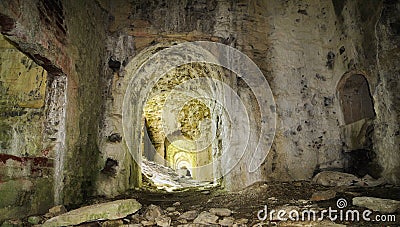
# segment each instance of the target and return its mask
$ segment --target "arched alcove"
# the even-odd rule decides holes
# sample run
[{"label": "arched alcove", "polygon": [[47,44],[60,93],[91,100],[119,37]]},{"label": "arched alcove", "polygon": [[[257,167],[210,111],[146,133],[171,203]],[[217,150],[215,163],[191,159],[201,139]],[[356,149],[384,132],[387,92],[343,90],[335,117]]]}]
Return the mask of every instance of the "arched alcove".
[{"label": "arched alcove", "polygon": [[368,81],[364,75],[357,73],[350,73],[343,76],[338,85],[337,90],[338,97],[342,114],[341,137],[343,141],[344,159],[344,171],[362,177],[366,174],[373,176],[378,176],[379,174],[375,167],[374,159],[375,155],[373,148],[372,136],[374,127],[372,119],[375,115],[373,101],[370,93]]},{"label": "arched alcove", "polygon": [[363,75],[359,74],[353,74],[349,75],[345,75],[341,80],[338,85],[337,90],[343,118],[343,123],[347,125],[363,119],[373,118],[375,115],[372,98],[370,93],[368,81]]}]

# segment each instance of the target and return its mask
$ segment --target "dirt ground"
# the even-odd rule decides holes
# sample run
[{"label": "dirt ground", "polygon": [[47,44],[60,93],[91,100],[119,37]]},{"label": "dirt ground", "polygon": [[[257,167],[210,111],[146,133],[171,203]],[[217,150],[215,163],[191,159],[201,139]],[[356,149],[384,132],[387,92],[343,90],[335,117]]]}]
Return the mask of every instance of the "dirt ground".
[{"label": "dirt ground", "polygon": [[[217,187],[209,189],[188,189],[178,192],[164,192],[149,188],[129,192],[125,195],[114,199],[119,199],[134,198],[144,206],[138,213],[142,214],[147,206],[151,204],[159,206],[163,209],[173,206],[174,203],[181,202],[175,209],[180,213],[192,210],[203,211],[207,211],[211,208],[228,208],[234,212],[232,216],[236,219],[245,218],[249,220],[245,226],[300,226],[301,220],[292,225],[288,222],[275,220],[267,221],[260,221],[256,214],[267,205],[269,210],[279,208],[285,205],[294,206],[299,210],[307,208],[319,210],[330,207],[337,210],[337,199],[345,199],[348,205],[343,210],[351,209],[360,211],[362,214],[363,208],[352,206],[352,198],[356,196],[368,196],[389,199],[400,200],[400,187],[389,185],[368,188],[361,187],[334,188],[317,185],[304,181],[287,183],[279,182],[257,183],[241,191],[235,192],[227,192]],[[400,214],[396,213],[396,222],[369,222],[361,220],[356,222],[336,219],[335,223],[342,224],[349,226],[400,226]],[[310,199],[313,193],[319,191],[327,190],[332,189],[337,191],[336,198],[325,201],[313,202]],[[95,223],[87,223],[80,226],[113,226],[108,222],[97,222]],[[101,198],[94,198],[88,201],[89,204],[104,202],[108,199]],[[177,220],[177,216],[172,218],[171,226],[176,226],[180,224]],[[131,222],[132,217],[129,216],[122,221],[127,224]],[[376,215],[381,215],[377,212],[373,212],[369,218],[374,219]],[[325,226],[324,223],[319,226]]]}]

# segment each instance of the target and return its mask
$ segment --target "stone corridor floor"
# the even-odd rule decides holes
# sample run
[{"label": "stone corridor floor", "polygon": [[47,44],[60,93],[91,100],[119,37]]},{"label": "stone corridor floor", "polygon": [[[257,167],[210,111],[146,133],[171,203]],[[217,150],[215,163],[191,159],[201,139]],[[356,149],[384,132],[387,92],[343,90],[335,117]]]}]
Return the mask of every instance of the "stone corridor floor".
[{"label": "stone corridor floor", "polygon": [[142,163],[142,171],[143,175],[146,180],[146,183],[150,184],[151,186],[148,189],[154,188],[164,190],[168,192],[185,190],[192,187],[196,187],[202,189],[215,187],[216,185],[211,182],[203,181],[198,181],[186,176],[180,176],[176,171],[169,167],[158,164],[154,162],[149,161],[143,158]]},{"label": "stone corridor floor", "polygon": [[[387,222],[365,221],[366,220],[354,221],[341,219],[339,214],[336,221],[332,221],[327,218],[321,221],[302,221],[300,216],[298,221],[282,221],[277,218],[276,213],[272,215],[272,219],[260,220],[258,216],[263,217],[266,204],[268,212],[272,210],[284,210],[288,213],[293,210],[301,211],[308,210],[316,211],[317,219],[323,210],[331,208],[338,210],[339,201],[346,202],[345,206],[341,204],[344,212],[348,210],[356,210],[361,213],[367,209],[352,205],[353,197],[367,196],[388,199],[400,200],[400,187],[386,184],[374,187],[361,187],[357,186],[343,187],[327,187],[305,181],[286,183],[257,183],[241,191],[229,193],[217,187],[211,188],[191,188],[183,191],[169,192],[146,187],[139,190],[133,190],[113,200],[124,199],[136,199],[143,207],[136,212],[118,220],[101,220],[84,223],[77,226],[171,226],[400,226],[400,215],[398,210],[393,214],[397,221]],[[81,205],[100,204],[111,200],[105,198],[93,198]],[[27,219],[22,220],[11,220],[4,224],[13,224],[31,226]],[[369,217],[373,219],[378,215],[386,214],[374,211]],[[37,216],[39,222],[38,226],[46,220],[45,216]],[[329,191],[333,193],[320,193]]]}]

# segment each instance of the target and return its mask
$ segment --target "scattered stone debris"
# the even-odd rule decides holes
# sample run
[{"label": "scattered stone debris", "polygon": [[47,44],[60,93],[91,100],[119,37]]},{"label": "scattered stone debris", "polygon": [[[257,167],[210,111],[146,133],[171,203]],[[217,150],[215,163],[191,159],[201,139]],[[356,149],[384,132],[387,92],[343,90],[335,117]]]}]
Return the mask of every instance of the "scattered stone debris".
[{"label": "scattered stone debris", "polygon": [[385,179],[383,178],[375,179],[369,175],[367,173],[361,180],[361,185],[359,186],[368,187],[374,187],[386,184],[387,183]]},{"label": "scattered stone debris", "polygon": [[153,221],[160,216],[163,215],[163,210],[158,206],[151,204],[152,205],[148,206],[144,214],[145,218],[149,221]]},{"label": "scattered stone debris", "polygon": [[23,226],[21,220],[7,220],[3,222],[1,226],[2,227],[10,227],[19,226]]},{"label": "scattered stone debris", "polygon": [[193,223],[200,224],[208,225],[211,224],[217,224],[217,219],[218,221],[219,217],[206,211],[203,211],[198,215],[196,219],[194,219]]},{"label": "scattered stone debris", "polygon": [[219,220],[219,224],[222,226],[232,226],[234,224],[235,220],[233,217],[225,217],[221,220]]},{"label": "scattered stone debris", "polygon": [[56,206],[55,206],[49,209],[49,212],[45,214],[46,219],[47,218],[50,218],[55,216],[63,214],[67,212],[67,209],[62,205],[58,205]]},{"label": "scattered stone debris", "polygon": [[166,210],[168,212],[174,212],[176,209],[176,207],[167,207]]},{"label": "scattered stone debris", "polygon": [[223,217],[227,217],[231,215],[232,213],[232,211],[226,208],[212,208],[208,211],[211,213],[218,216]]},{"label": "scattered stone debris", "polygon": [[33,225],[35,225],[39,224],[42,220],[42,218],[38,216],[31,216],[29,217],[28,218],[28,222]]},{"label": "scattered stone debris", "polygon": [[217,186],[213,182],[203,181],[199,181],[195,180],[190,177],[182,177],[173,169],[169,167],[158,164],[154,162],[143,159],[142,162],[142,172],[145,177],[149,179],[154,186],[158,189],[168,191],[166,192],[179,191],[186,190],[191,187],[196,187],[200,190],[205,194],[209,194],[211,192],[207,189]]},{"label": "scattered stone debris", "polygon": [[319,191],[314,193],[313,194],[311,198],[311,201],[321,201],[328,200],[332,199],[336,197],[337,192],[333,190],[327,190],[323,191]]},{"label": "scattered stone debris", "polygon": [[134,199],[128,199],[126,200],[118,200],[111,202],[93,205],[79,208],[60,215],[52,218],[46,221],[42,226],[63,226],[76,225],[81,223],[93,221],[98,220],[113,220],[123,218],[130,214],[133,214],[141,208],[141,204]]},{"label": "scattered stone debris", "polygon": [[284,222],[279,224],[279,226],[290,227],[305,227],[303,226],[312,227],[346,227],[346,225],[341,224],[337,224],[333,222],[325,220],[321,220],[323,221],[301,221],[303,222],[286,221]]},{"label": "scattered stone debris", "polygon": [[355,184],[355,183],[360,181],[360,179],[354,175],[346,173],[331,171],[324,171],[319,173],[313,178],[313,182],[324,186],[350,186]]},{"label": "scattered stone debris", "polygon": [[376,211],[383,213],[395,213],[396,211],[400,211],[400,201],[394,200],[377,198],[373,197],[354,197],[352,201],[355,206],[363,207]]},{"label": "scattered stone debris", "polygon": [[249,220],[245,218],[242,218],[237,220],[236,219],[235,224],[239,225],[243,225],[247,224]]},{"label": "scattered stone debris", "polygon": [[369,175],[368,174],[361,178],[359,178],[356,176],[352,174],[340,172],[330,171],[323,171],[314,176],[313,181],[314,183],[319,184],[325,186],[350,186],[371,187],[375,187],[386,184],[387,183],[385,179],[383,178],[375,179]]},{"label": "scattered stone debris", "polygon": [[[131,198],[139,199],[140,204],[134,200],[133,204],[125,204],[127,200],[120,200],[105,204],[106,199],[99,198],[89,202],[96,205],[83,207],[66,213],[65,206],[52,207],[46,215],[34,216],[20,220],[8,220],[0,227],[17,226],[64,226],[68,225],[91,226],[102,226],[106,227],[119,226],[131,227],[156,226],[164,227],[173,226],[189,227],[206,226],[311,226],[323,226],[340,227],[350,223],[341,221],[332,222],[325,220],[320,222],[300,221],[280,221],[277,215],[277,211],[283,210],[285,214],[282,218],[288,218],[291,211],[298,211],[291,214],[291,216],[300,220],[304,217],[303,211],[309,211],[318,215],[329,207],[336,207],[338,202],[334,198],[346,198],[349,202],[354,196],[353,203],[355,207],[350,208],[360,210],[368,209],[375,212],[398,214],[400,205],[399,196],[395,195],[400,187],[391,185],[384,185],[375,187],[347,186],[340,186],[328,187],[304,181],[300,184],[284,183],[257,184],[243,191],[228,193],[219,189],[210,189],[211,195],[204,195],[201,189],[190,189],[190,191],[167,193],[163,192],[147,194],[142,192],[135,194],[130,194]],[[383,196],[387,195],[394,200],[382,199],[374,197],[361,197],[366,195]],[[369,226],[367,222],[360,222],[360,226]],[[389,226],[398,226],[393,221]],[[58,213],[64,213],[54,217],[49,217]],[[271,213],[272,209],[276,211]]]},{"label": "scattered stone debris", "polygon": [[170,226],[171,222],[171,218],[166,216],[160,216],[156,218],[155,217],[155,221],[157,225],[158,226],[162,227],[166,227]]},{"label": "scattered stone debris", "polygon": [[181,205],[182,204],[178,201],[174,203],[173,202],[173,206],[175,206],[176,207]]},{"label": "scattered stone debris", "polygon": [[140,222],[142,223],[141,224],[144,226],[151,226],[155,225],[155,221],[151,221],[144,220]]},{"label": "scattered stone debris", "polygon": [[198,211],[194,210],[190,211],[188,211],[179,216],[179,218],[178,219],[193,220],[198,216]]}]

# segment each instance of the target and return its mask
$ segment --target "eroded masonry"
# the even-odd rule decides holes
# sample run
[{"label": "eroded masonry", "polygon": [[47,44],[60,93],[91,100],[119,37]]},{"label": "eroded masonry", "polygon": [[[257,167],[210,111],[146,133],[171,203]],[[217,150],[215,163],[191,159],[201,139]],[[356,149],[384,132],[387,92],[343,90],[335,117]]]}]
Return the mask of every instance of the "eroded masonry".
[{"label": "eroded masonry", "polygon": [[[229,192],[236,192],[263,182],[311,182],[317,174],[325,172],[349,174],[357,179],[368,177],[396,187],[400,184],[400,2],[391,0],[263,1],[200,0],[154,1],[95,0],[89,1],[39,0],[23,1],[1,0],[0,8],[0,221],[43,214],[56,205],[76,208],[94,197],[113,198],[149,186],[170,192],[186,188],[217,187]],[[240,53],[247,57],[228,58]],[[208,59],[197,62],[192,59]]]}]

